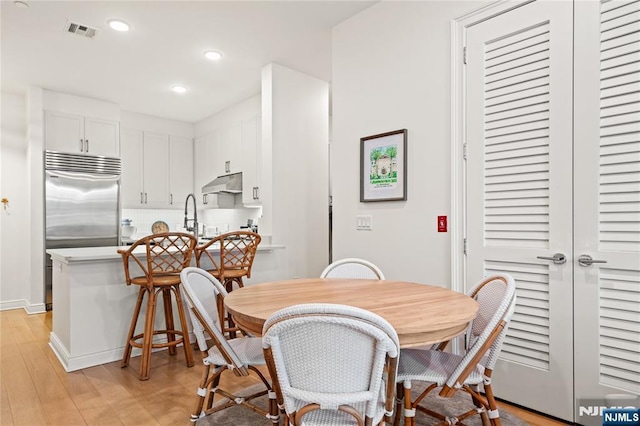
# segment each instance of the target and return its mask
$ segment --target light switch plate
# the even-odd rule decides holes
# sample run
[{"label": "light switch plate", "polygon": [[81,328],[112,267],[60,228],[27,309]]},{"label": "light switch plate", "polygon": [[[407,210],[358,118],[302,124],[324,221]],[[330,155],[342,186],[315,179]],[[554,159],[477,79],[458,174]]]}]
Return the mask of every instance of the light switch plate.
[{"label": "light switch plate", "polygon": [[372,216],[370,215],[357,215],[356,218],[356,230],[372,230]]}]

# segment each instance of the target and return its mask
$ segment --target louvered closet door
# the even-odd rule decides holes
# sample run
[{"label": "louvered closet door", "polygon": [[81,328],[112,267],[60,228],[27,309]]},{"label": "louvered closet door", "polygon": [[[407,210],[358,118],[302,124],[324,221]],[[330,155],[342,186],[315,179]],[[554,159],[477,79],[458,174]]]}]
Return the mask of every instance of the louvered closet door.
[{"label": "louvered closet door", "polygon": [[575,262],[575,292],[576,398],[602,398],[608,394],[640,394],[640,1],[610,2],[576,2],[576,39],[581,41],[581,49],[576,49],[575,142],[575,260],[581,255],[588,255],[596,260],[607,262],[583,266]]},{"label": "louvered closet door", "polygon": [[467,61],[466,69],[467,217],[466,289],[491,272],[506,272],[513,275],[517,283],[517,307],[493,379],[496,396],[565,419],[573,418],[572,261],[560,265],[540,258],[562,253],[570,257],[572,245],[572,2],[534,2],[473,26],[466,31]]}]

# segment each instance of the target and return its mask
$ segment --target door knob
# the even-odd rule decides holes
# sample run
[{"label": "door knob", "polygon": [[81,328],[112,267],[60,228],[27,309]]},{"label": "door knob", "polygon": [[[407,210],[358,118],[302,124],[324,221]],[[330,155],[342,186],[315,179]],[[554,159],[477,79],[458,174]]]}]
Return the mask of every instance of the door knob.
[{"label": "door knob", "polygon": [[552,256],[554,257],[541,256],[537,256],[538,259],[549,260],[553,261],[554,264],[562,264],[566,263],[566,256],[562,253],[556,253]]},{"label": "door knob", "polygon": [[578,262],[580,266],[590,266],[595,263],[599,263],[603,264],[608,262],[605,260],[595,260],[589,255],[583,254],[578,257]]}]

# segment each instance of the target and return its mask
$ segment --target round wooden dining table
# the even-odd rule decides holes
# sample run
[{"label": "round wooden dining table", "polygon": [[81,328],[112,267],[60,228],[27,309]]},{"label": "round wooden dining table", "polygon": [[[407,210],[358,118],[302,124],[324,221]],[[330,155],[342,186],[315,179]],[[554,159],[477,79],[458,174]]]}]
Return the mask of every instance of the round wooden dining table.
[{"label": "round wooden dining table", "polygon": [[269,282],[251,285],[233,291],[226,296],[225,305],[237,325],[248,333],[258,336],[262,335],[263,324],[269,316],[280,309],[298,304],[309,303],[331,303],[348,305],[361,308],[376,313],[388,321],[397,332],[402,348],[421,346],[446,341],[464,332],[469,322],[477,316],[478,306],[476,301],[464,294],[436,286],[401,281],[333,278],[329,279],[311,278]]}]

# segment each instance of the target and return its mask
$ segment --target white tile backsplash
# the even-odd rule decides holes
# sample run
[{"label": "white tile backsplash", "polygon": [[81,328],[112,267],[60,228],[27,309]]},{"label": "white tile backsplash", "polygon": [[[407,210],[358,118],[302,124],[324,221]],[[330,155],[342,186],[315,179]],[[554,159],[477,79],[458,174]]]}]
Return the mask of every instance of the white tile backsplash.
[{"label": "white tile backsplash", "polygon": [[[167,223],[171,231],[182,228],[184,221],[184,211],[172,209],[122,209],[122,219],[132,219],[131,225],[137,227],[137,232],[132,238],[139,238],[151,234],[152,224],[157,221],[163,221]],[[247,219],[252,219],[257,220],[259,228],[262,208],[239,208],[237,209],[210,209],[198,211],[198,221],[200,225],[213,226],[217,226],[220,231],[224,232],[225,225],[228,225],[229,230],[238,230],[242,226],[247,224]],[[193,214],[191,209],[189,209],[189,217],[191,220]]]}]

